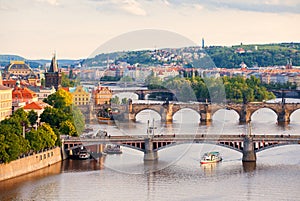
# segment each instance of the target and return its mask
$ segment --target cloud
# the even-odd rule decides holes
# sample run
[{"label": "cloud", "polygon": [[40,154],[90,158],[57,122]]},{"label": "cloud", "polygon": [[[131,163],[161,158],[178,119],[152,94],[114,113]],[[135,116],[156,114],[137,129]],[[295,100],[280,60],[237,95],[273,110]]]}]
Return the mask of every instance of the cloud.
[{"label": "cloud", "polygon": [[57,1],[59,0],[36,0],[37,2],[46,3],[53,6],[57,6],[61,4]]},{"label": "cloud", "polygon": [[90,2],[94,2],[96,4],[97,10],[103,11],[116,12],[121,12],[133,15],[142,16],[146,16],[147,14],[146,10],[143,7],[141,3],[140,3],[136,0],[90,0]]},{"label": "cloud", "polygon": [[147,13],[142,7],[140,3],[135,0],[125,0],[121,1],[117,1],[119,5],[120,3],[120,8],[129,13],[140,16],[146,16],[147,14]]},{"label": "cloud", "polygon": [[253,0],[249,1],[233,0],[204,0],[200,1],[192,0],[168,0],[169,3],[175,5],[181,6],[182,5],[200,5],[204,8],[209,9],[226,9],[246,11],[260,12],[273,13],[293,13],[300,14],[300,4],[299,0]]}]

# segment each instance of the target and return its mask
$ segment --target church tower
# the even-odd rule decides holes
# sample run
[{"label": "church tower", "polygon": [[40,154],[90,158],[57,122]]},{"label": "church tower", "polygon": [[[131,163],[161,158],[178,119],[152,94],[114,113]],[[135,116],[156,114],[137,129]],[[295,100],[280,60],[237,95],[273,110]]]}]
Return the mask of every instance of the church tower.
[{"label": "church tower", "polygon": [[60,86],[61,86],[61,82],[62,76],[60,71],[59,70],[56,58],[56,56],[54,53],[49,70],[46,72],[45,73],[45,87],[47,87],[51,88],[53,85],[57,91]]}]

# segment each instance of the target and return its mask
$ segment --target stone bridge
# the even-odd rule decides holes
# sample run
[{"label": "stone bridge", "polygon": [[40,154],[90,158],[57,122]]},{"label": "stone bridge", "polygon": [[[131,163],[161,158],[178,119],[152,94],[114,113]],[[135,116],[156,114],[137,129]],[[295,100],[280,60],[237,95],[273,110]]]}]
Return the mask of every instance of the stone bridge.
[{"label": "stone bridge", "polygon": [[277,121],[280,123],[289,123],[291,114],[300,108],[300,103],[284,103],[286,104],[278,103],[255,102],[251,102],[246,104],[229,104],[191,103],[180,103],[176,102],[160,104],[160,103],[149,104],[147,103],[135,103],[129,102],[128,109],[127,107],[129,120],[135,121],[137,114],[144,110],[152,110],[157,112],[161,117],[161,121],[168,123],[171,123],[173,119],[173,115],[177,112],[182,109],[187,108],[191,109],[197,112],[200,116],[200,122],[208,122],[212,121],[212,117],[214,113],[221,109],[234,110],[239,114],[239,121],[243,123],[250,122],[252,114],[258,110],[262,108],[269,108],[277,114]]},{"label": "stone bridge", "polygon": [[198,143],[213,144],[229,148],[242,153],[243,155],[242,161],[251,162],[256,161],[256,153],[260,151],[278,146],[296,144],[300,144],[300,136],[292,135],[294,136],[272,135],[228,135],[206,134],[199,134],[195,135],[185,134],[179,135],[159,135],[149,136],[145,135],[133,136],[118,136],[91,138],[74,138],[61,140],[65,150],[77,148],[82,145],[86,147],[102,144],[116,144],[138,150],[144,152],[144,160],[154,160],[158,159],[158,151],[162,149],[181,144]]}]

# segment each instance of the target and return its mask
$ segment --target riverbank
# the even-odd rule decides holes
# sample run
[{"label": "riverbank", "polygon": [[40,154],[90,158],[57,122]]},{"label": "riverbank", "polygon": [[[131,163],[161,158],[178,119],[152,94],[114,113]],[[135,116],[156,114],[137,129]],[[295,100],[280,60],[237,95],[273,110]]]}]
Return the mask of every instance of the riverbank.
[{"label": "riverbank", "polygon": [[38,170],[46,167],[56,163],[62,161],[61,147],[57,147],[52,149],[38,153],[35,153],[32,155],[27,156],[23,158],[18,159],[6,164],[0,164],[0,181],[1,181],[19,176]]}]

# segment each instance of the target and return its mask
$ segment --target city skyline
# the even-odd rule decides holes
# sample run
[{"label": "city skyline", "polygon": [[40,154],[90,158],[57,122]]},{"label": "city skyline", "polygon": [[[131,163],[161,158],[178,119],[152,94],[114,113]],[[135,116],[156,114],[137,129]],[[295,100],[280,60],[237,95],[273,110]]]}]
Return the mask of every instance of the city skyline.
[{"label": "city skyline", "polygon": [[206,0],[197,2],[193,0],[156,0],[152,1],[146,0],[139,1],[133,0],[76,0],[72,1],[64,0],[0,0],[0,16],[2,23],[0,42],[1,46],[0,54],[14,54],[31,59],[49,59],[55,51],[60,59],[79,59],[88,57],[101,45],[122,34],[138,30],[149,29],[165,30],[179,34],[191,40],[201,47],[203,37],[206,45],[217,45],[228,46],[242,44],[259,44],[289,42],[299,42],[300,30],[298,23],[300,19],[300,3],[296,0],[274,0],[245,2],[234,0]]}]

